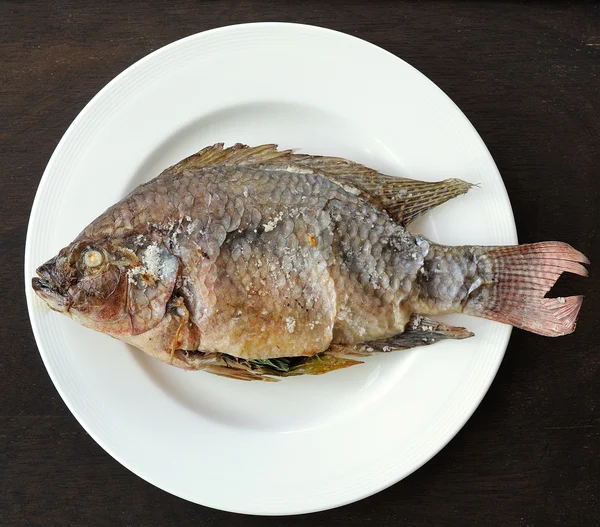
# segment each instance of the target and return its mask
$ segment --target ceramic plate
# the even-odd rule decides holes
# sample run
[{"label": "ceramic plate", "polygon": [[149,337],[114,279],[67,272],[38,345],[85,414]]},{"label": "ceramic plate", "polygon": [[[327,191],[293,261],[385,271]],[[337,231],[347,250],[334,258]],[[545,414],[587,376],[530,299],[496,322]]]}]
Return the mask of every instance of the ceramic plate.
[{"label": "ceramic plate", "polygon": [[82,327],[47,308],[28,287],[37,267],[70,242],[90,221],[137,186],[184,157],[214,142],[258,144],[271,143],[308,153],[341,156],[394,175],[429,180],[458,177],[481,186],[440,207],[412,227],[438,242],[449,244],[513,244],[517,242],[513,216],[503,183],[489,152],[473,127],[451,100],[427,78],[399,58],[363,40],[322,28],[291,24],[263,23],[225,27],[197,34],[168,45],[131,66],[100,91],[69,127],[46,168],[33,206],[27,238],[25,268],[29,313],[41,356],[60,395],[87,432],[119,462],[149,482],[173,494],[203,505],[235,512],[270,515],[303,513],[335,507],[366,497],[401,480],[435,455],[461,428],[483,398],[503,357],[511,327],[480,319],[456,316],[446,319],[475,331],[475,338],[368,358],[363,365],[315,377],[288,378],[279,383],[241,382],[198,372],[185,372],[153,360],[122,343]]}]

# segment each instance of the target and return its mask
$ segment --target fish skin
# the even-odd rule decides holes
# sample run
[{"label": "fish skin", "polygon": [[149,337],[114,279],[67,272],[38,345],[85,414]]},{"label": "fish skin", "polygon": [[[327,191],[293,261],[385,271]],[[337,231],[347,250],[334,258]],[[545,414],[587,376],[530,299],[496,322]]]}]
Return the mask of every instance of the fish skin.
[{"label": "fish skin", "polygon": [[400,304],[410,293],[412,280],[422,263],[423,255],[413,236],[382,212],[320,175],[291,172],[283,168],[264,170],[254,168],[222,165],[205,169],[201,173],[185,171],[173,177],[167,173],[151,184],[143,186],[86,228],[79,241],[143,236],[145,244],[156,242],[166,245],[182,261],[181,288],[193,322],[201,333],[201,350],[248,358],[267,358],[281,356],[310,355],[326,350],[331,343],[353,343],[401,332],[409,314]]},{"label": "fish skin", "polygon": [[[51,308],[71,316],[78,322],[131,344],[162,361],[187,369],[206,369],[223,375],[231,367],[227,355],[244,365],[235,378],[253,378],[255,373],[245,360],[316,356],[333,347],[339,350],[370,342],[398,342],[412,314],[464,312],[519,325],[521,314],[501,315],[520,291],[518,287],[494,289],[496,269],[521,281],[530,275],[515,268],[512,248],[500,252],[478,247],[446,248],[407,231],[405,226],[417,216],[470,188],[470,184],[457,180],[429,183],[385,176],[348,160],[295,154],[269,145],[251,148],[239,145],[226,149],[219,143],[187,158],[135,190],[88,225],[73,242],[40,268],[32,286]],[[577,300],[550,307],[545,325],[562,316],[558,329],[528,327],[530,312],[521,326],[534,331],[561,334],[572,331],[581,302]],[[564,269],[585,274],[573,262],[590,263],[570,246],[538,245],[533,262],[558,255],[572,267],[556,268],[543,279],[552,283]],[[93,249],[103,258],[99,267],[86,268],[84,254]],[[471,333],[449,327],[450,338],[463,338]],[[321,372],[326,369],[307,365],[304,370]]]}]

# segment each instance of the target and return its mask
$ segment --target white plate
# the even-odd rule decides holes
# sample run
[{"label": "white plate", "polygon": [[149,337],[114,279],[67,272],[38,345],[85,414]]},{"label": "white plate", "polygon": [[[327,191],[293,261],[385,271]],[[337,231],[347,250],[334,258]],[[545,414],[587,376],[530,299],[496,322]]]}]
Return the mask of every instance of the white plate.
[{"label": "white plate", "polygon": [[279,383],[246,383],[197,372],[185,372],[154,361],[118,341],[86,329],[50,310],[35,296],[29,285],[34,269],[71,241],[86,224],[140,183],[151,178],[171,164],[209,144],[242,142],[252,145],[269,142],[310,153],[342,156],[396,175],[429,180],[457,177],[482,185],[436,210],[415,227],[436,241],[452,244],[513,244],[517,242],[513,216],[502,180],[485,145],[463,114],[432,82],[400,59],[375,46],[351,36],[316,27],[289,24],[265,23],[226,27],[194,35],[160,49],[130,67],[100,91],[70,126],[51,158],[36,195],[28,231],[25,266],[29,312],[41,356],[61,396],[80,423],[107,452],[140,477],[177,496],[218,509],[255,514],[297,514],[331,508],[366,497],[404,478],[436,454],[466,422],[485,394],[501,362],[511,327],[470,317],[451,317],[475,332],[476,338],[371,358],[363,365],[317,377],[291,378]]}]

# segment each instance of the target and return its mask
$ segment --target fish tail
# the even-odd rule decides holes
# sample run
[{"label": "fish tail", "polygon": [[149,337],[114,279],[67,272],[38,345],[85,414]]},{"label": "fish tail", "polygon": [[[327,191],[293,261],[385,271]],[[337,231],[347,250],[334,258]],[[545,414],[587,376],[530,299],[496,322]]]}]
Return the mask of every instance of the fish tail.
[{"label": "fish tail", "polygon": [[542,242],[531,244],[501,247],[486,247],[476,246],[454,247],[432,246],[417,279],[417,295],[415,311],[421,314],[463,313],[506,323],[544,336],[559,336],[573,333],[584,296],[549,298],[544,297],[564,271],[587,277],[589,271],[581,264],[589,264],[589,260],[581,253],[566,243],[556,242]]}]

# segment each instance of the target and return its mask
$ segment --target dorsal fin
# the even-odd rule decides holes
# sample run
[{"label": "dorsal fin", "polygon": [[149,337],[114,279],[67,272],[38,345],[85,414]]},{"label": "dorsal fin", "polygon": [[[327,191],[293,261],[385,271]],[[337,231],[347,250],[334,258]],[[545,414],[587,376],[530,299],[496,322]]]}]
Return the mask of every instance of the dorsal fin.
[{"label": "dorsal fin", "polygon": [[292,154],[295,164],[312,168],[331,180],[341,185],[345,188],[350,187],[357,190],[360,197],[387,211],[394,220],[405,226],[423,214],[451,199],[467,192],[473,185],[459,179],[449,179],[437,182],[428,182],[386,175],[357,163],[340,158]]},{"label": "dorsal fin", "polygon": [[185,169],[203,168],[208,166],[220,164],[235,165],[261,165],[269,163],[283,164],[284,160],[287,165],[292,163],[293,150],[287,150],[279,151],[276,144],[267,144],[251,147],[238,143],[225,149],[223,143],[218,143],[207,147],[181,161],[170,169],[175,172],[179,172]]},{"label": "dorsal fin", "polygon": [[277,151],[277,145],[267,144],[254,147],[238,144],[228,148],[223,148],[223,142],[208,147],[178,163],[171,170],[179,172],[185,169],[202,168],[216,164],[290,167],[290,165],[304,168],[327,178],[372,204],[387,211],[394,220],[403,225],[407,225],[422,214],[454,197],[466,193],[472,185],[459,179],[449,179],[437,182],[427,182],[385,175],[362,165],[342,158],[296,154],[291,150]]}]

